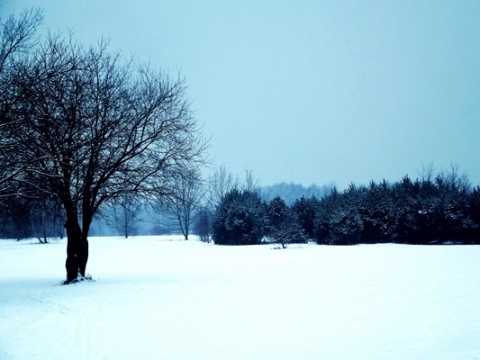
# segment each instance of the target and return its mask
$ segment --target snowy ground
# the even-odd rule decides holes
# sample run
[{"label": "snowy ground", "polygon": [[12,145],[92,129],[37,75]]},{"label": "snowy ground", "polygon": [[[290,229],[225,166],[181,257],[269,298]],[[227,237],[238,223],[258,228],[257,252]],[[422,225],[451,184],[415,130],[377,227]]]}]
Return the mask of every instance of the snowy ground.
[{"label": "snowy ground", "polygon": [[221,247],[193,241],[171,241],[164,237],[139,237],[126,240],[119,238],[92,238],[90,244],[91,254],[88,269],[96,281],[60,286],[64,272],[65,240],[46,245],[0,240],[0,359],[345,359],[480,359],[480,246],[443,246],[421,247],[394,245],[335,247],[308,245],[281,250],[271,246]]}]

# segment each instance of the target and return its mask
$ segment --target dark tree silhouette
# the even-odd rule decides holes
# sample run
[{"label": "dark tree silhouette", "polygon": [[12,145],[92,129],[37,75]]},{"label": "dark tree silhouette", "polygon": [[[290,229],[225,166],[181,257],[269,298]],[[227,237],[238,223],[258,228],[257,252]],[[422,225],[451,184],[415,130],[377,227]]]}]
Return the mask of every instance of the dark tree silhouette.
[{"label": "dark tree silhouette", "polygon": [[246,190],[234,189],[227,193],[218,207],[215,216],[213,224],[213,239],[215,244],[224,245],[250,245],[259,244],[263,235],[264,217],[265,207],[258,193]]},{"label": "dark tree silhouette", "polygon": [[302,229],[305,235],[309,239],[313,239],[315,232],[315,219],[318,209],[320,202],[314,197],[308,198],[302,197],[295,202],[292,207],[292,210],[296,215],[298,222]]},{"label": "dark tree silhouette", "polygon": [[204,161],[203,154],[205,145],[196,122],[185,99],[185,85],[182,79],[173,80],[161,72],[145,66],[136,66],[131,62],[123,62],[119,55],[110,55],[106,44],[102,42],[96,47],[84,48],[69,38],[49,37],[42,45],[32,49],[16,59],[15,64],[8,69],[8,89],[3,81],[1,104],[8,103],[8,108],[3,106],[4,121],[1,128],[1,136],[11,144],[8,154],[20,170],[15,179],[33,196],[40,191],[59,197],[66,216],[65,228],[68,239],[66,268],[68,284],[80,276],[84,277],[88,258],[88,234],[93,217],[101,206],[129,193],[133,196],[158,197],[171,195],[170,180],[171,176],[187,172]]}]

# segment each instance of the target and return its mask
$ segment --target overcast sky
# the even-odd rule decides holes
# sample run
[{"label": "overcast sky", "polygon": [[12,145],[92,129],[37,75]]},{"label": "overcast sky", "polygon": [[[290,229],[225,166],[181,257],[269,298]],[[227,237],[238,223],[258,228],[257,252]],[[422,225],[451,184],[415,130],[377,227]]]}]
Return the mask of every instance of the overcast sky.
[{"label": "overcast sky", "polygon": [[43,7],[45,27],[54,31],[72,29],[80,42],[93,44],[102,37],[110,39],[112,50],[121,50],[126,57],[134,54],[138,61],[149,62],[176,76],[179,71],[189,84],[188,95],[206,136],[211,138],[210,155],[217,165],[223,165],[231,172],[241,176],[250,169],[263,186],[285,181],[309,185],[335,182],[341,190],[350,183],[367,184],[371,180],[399,181],[407,173],[412,179],[421,176],[423,167],[448,170],[453,162],[467,174],[474,185],[480,185],[480,0],[395,1],[247,0],[190,0],[141,1],[107,0],[0,0],[1,18],[29,7]]}]

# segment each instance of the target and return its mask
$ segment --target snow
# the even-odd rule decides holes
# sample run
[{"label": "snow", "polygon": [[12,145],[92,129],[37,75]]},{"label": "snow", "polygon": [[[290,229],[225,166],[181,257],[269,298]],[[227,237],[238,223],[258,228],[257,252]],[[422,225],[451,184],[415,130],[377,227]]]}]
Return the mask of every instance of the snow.
[{"label": "snow", "polygon": [[138,237],[130,239],[112,238],[91,238],[88,270],[95,279],[63,287],[65,240],[39,245],[28,242],[0,241],[0,359],[317,359],[480,359],[480,246],[437,246],[369,245],[346,247],[303,245],[282,250],[267,246],[222,247],[195,241],[183,241],[169,237]]}]

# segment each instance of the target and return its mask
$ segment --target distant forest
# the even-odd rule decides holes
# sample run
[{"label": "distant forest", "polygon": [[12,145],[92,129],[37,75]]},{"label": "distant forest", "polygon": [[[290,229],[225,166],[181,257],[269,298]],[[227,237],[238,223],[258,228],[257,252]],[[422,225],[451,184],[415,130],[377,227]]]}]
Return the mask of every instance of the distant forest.
[{"label": "distant forest", "polygon": [[263,187],[260,190],[261,197],[266,201],[270,201],[277,197],[279,197],[283,199],[287,205],[291,206],[299,199],[303,197],[306,198],[314,197],[320,199],[329,194],[335,186],[334,184],[320,186],[313,184],[308,187],[306,187],[300,184],[283,182],[269,186]]}]

